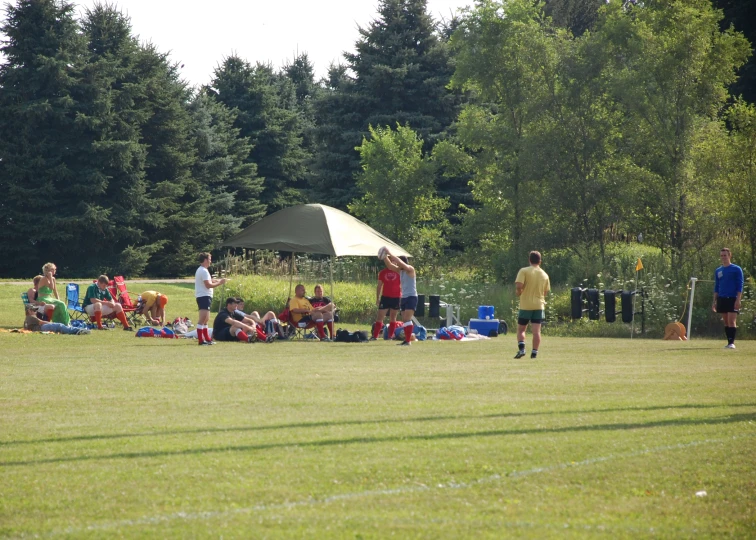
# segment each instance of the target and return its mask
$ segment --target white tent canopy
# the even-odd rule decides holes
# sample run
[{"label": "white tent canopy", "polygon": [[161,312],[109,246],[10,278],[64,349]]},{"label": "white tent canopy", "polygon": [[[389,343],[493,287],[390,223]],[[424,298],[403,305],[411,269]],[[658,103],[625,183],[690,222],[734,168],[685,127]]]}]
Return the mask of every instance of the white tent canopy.
[{"label": "white tent canopy", "polygon": [[308,204],[286,208],[270,215],[253,224],[234,236],[223,242],[225,246],[306,253],[327,254],[333,256],[376,256],[380,247],[387,246],[394,255],[411,256],[404,249],[356,218],[338,209],[320,204]]}]

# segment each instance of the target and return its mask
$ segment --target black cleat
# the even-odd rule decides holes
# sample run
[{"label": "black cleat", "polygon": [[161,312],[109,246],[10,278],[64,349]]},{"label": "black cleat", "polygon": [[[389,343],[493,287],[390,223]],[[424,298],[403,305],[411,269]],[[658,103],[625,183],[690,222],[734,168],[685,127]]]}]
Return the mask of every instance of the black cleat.
[{"label": "black cleat", "polygon": [[[535,353],[531,353],[530,359],[531,357],[531,359],[535,359],[537,358],[537,354]],[[524,356],[524,353],[523,354]]]},{"label": "black cleat", "polygon": [[410,346],[410,342],[404,341],[400,343],[399,342],[399,346]]},{"label": "black cleat", "polygon": [[524,350],[518,350],[518,351],[514,357],[514,359],[518,359],[524,357],[526,354]]}]

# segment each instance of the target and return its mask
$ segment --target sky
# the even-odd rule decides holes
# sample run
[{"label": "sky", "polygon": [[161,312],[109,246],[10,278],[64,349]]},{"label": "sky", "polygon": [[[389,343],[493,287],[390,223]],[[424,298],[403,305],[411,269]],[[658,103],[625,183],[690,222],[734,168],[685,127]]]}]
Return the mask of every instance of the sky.
[{"label": "sky", "polygon": [[[115,5],[130,17],[134,34],[145,42],[153,42],[161,52],[170,52],[171,59],[183,65],[180,71],[183,78],[193,85],[208,84],[214,70],[228,55],[235,54],[252,63],[261,62],[280,67],[300,53],[306,52],[316,71],[316,78],[324,76],[330,63],[341,61],[343,51],[354,51],[354,44],[359,38],[358,27],[364,27],[377,18],[378,0],[214,0],[201,2],[196,0],[111,0],[107,3]],[[447,19],[460,8],[473,4],[473,0],[428,0],[428,10],[436,20]],[[97,0],[73,0],[81,14]]]}]

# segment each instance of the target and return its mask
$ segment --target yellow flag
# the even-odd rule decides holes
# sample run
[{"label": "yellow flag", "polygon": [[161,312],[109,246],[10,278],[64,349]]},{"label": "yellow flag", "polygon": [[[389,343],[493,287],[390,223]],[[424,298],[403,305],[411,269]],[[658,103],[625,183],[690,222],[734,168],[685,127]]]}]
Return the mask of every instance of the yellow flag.
[{"label": "yellow flag", "polygon": [[635,270],[637,272],[643,269],[644,268],[640,257],[638,259]]}]

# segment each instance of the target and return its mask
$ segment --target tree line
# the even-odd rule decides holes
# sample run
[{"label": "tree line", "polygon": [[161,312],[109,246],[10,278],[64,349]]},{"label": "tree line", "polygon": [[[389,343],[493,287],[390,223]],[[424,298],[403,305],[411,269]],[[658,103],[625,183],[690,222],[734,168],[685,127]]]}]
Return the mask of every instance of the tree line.
[{"label": "tree line", "polygon": [[641,236],[662,251],[673,270],[703,265],[700,254],[718,242],[736,242],[749,252],[748,272],[756,272],[756,128],[749,41],[738,28],[745,13],[725,0],[622,1],[584,0],[484,0],[449,20],[433,21],[424,0],[379,0],[377,18],[362,30],[354,48],[319,81],[305,53],[279,69],[232,55],[221,60],[207,87],[191,88],[180,76],[180,68],[153,45],[136,39],[129,19],[115,5],[97,4],[77,20],[72,4],[57,0],[19,0],[7,7],[0,70],[0,216],[2,226],[0,276],[31,275],[49,259],[70,275],[121,274],[178,275],[195,267],[195,253],[220,247],[222,240],[265,215],[295,204],[317,201],[350,211],[428,262],[457,253],[508,278],[530,249],[604,259],[609,242]]}]

